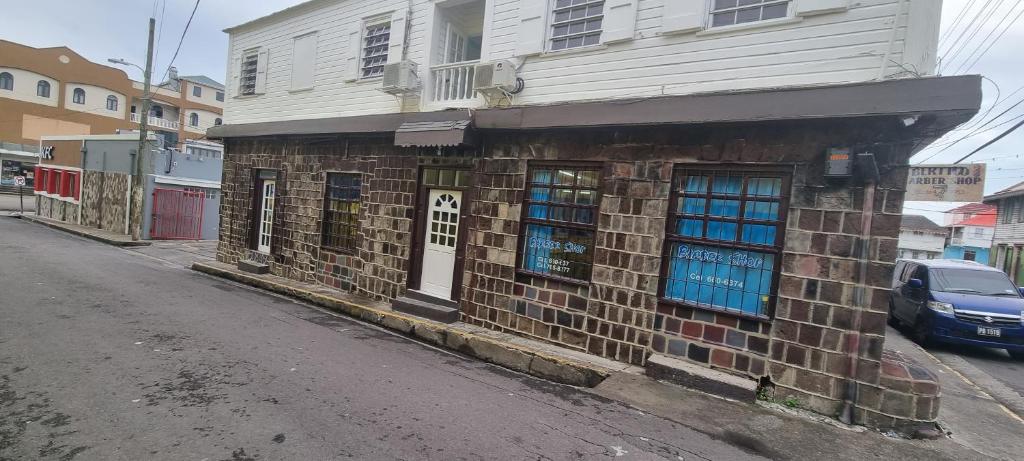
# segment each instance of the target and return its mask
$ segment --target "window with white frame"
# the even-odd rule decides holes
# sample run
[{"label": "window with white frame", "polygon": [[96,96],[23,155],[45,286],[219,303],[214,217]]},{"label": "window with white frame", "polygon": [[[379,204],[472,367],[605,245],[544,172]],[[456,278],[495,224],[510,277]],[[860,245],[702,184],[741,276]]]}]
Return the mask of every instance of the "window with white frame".
[{"label": "window with white frame", "polygon": [[362,44],[360,67],[360,78],[371,78],[383,75],[384,66],[387,62],[390,42],[391,26],[390,17],[385,17],[372,21],[368,21],[365,27]]},{"label": "window with white frame", "polygon": [[239,95],[254,95],[256,91],[257,69],[259,54],[259,49],[251,50],[245,52],[241,61],[239,84]]},{"label": "window with white frame", "polygon": [[197,85],[193,85],[193,96],[196,97],[202,97],[202,87],[201,87]]},{"label": "window with white frame", "polygon": [[604,16],[604,0],[554,0],[554,4],[551,27],[550,50],[561,50],[599,44],[601,35]]},{"label": "window with white frame", "polygon": [[710,27],[717,27],[748,23],[772,19],[784,18],[788,16],[789,0],[712,0]]}]

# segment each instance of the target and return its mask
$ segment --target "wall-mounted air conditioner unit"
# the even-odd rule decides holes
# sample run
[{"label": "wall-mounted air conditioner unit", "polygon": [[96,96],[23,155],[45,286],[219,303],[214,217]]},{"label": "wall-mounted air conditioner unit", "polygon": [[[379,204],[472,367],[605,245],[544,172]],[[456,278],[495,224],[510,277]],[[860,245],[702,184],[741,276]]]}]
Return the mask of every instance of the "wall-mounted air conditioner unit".
[{"label": "wall-mounted air conditioner unit", "polygon": [[516,78],[516,70],[511,62],[504,60],[497,60],[497,61],[481,63],[476,65],[474,71],[474,90],[483,92],[500,91],[511,91],[515,89],[517,85]]},{"label": "wall-mounted air conditioner unit", "polygon": [[382,91],[391,94],[402,94],[415,92],[419,90],[420,84],[417,75],[417,64],[412,61],[402,61],[384,65]]}]

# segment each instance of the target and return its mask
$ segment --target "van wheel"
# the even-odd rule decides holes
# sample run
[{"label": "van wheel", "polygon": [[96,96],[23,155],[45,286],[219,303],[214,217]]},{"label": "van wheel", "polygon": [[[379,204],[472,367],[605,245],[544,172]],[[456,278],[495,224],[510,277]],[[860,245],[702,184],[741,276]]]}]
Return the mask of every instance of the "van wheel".
[{"label": "van wheel", "polygon": [[891,300],[889,303],[888,319],[888,324],[892,327],[898,330],[902,325],[898,318],[895,316],[893,304]]},{"label": "van wheel", "polygon": [[913,340],[923,347],[926,347],[932,344],[931,333],[931,326],[928,322],[918,318],[913,325]]},{"label": "van wheel", "polygon": [[1012,350],[1007,350],[1007,351],[1011,357],[1012,358],[1018,361],[1024,361],[1024,351]]}]

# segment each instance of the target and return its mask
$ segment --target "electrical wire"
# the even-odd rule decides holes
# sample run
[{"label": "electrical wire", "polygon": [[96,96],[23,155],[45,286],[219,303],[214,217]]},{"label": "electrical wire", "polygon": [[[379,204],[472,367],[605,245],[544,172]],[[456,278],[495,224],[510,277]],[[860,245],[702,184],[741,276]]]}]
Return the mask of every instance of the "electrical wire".
[{"label": "electrical wire", "polygon": [[980,151],[997,142],[1010,134],[1019,128],[1024,124],[1024,119],[995,138],[987,142],[955,162],[953,164],[958,164],[963,161]]},{"label": "electrical wire", "polygon": [[[986,0],[986,2],[971,20],[957,38],[942,55],[942,64],[940,70],[945,70],[949,63],[953,61],[956,56],[965,45],[970,42],[987,19],[991,17],[993,10],[989,10],[988,13],[981,23],[978,22],[979,18],[987,11],[993,0]],[[971,25],[979,24],[965,41],[961,42],[964,37],[972,28]],[[998,0],[1001,4],[1003,0]]]},{"label": "electrical wire", "polygon": [[963,73],[968,73],[978,62],[981,58],[985,56],[995,43],[999,41],[1005,34],[1024,14],[1024,9],[1022,9],[1017,15],[1000,33],[971,64],[967,68]]},{"label": "electrical wire", "polygon": [[[1017,0],[1016,3],[1011,6],[1008,11],[1001,15],[998,23],[993,28],[989,29],[987,34],[982,38],[980,42],[967,56],[961,64],[952,74],[959,74],[971,61],[975,57],[976,53],[984,47],[989,40],[1010,16],[1011,13],[1021,4],[1021,0]],[[987,22],[980,25],[978,29],[978,33],[982,30]],[[993,14],[998,11],[1001,5],[997,5],[993,10]]]},{"label": "electrical wire", "polygon": [[154,63],[158,62],[161,41],[162,39],[162,32],[163,28],[166,9],[166,0],[162,0],[163,2],[160,15],[159,24],[156,43],[154,50]]},{"label": "electrical wire", "polygon": [[187,33],[190,25],[194,17],[198,7],[200,3],[200,0],[196,0],[196,2],[187,22],[184,28],[175,52],[166,69],[163,76],[159,81],[163,81],[165,80],[170,69],[173,65],[175,60],[179,53],[184,40]]},{"label": "electrical wire", "polygon": [[972,7],[977,0],[969,0],[968,4],[964,7],[951,25],[949,29],[945,32],[939,42],[938,46],[941,50],[942,47],[960,24]]},{"label": "electrical wire", "polygon": [[926,162],[929,160],[951,148],[957,144],[965,140],[978,134],[978,130],[983,128],[1011,110],[1024,103],[1024,97],[1023,97],[1013,105],[977,128],[974,132],[968,134],[947,145],[935,153],[918,163],[918,164]]}]

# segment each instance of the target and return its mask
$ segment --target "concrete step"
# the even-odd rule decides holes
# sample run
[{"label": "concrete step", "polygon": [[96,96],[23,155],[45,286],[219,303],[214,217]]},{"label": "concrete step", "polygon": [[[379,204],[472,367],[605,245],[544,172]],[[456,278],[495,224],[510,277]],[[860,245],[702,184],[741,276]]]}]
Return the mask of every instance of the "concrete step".
[{"label": "concrete step", "polygon": [[403,296],[395,299],[392,303],[392,309],[396,311],[444,323],[450,324],[459,321],[460,313],[458,308],[417,299],[407,296]]},{"label": "concrete step", "polygon": [[259,262],[242,259],[238,261],[237,268],[242,271],[255,274],[264,274],[269,273],[269,265]]},{"label": "concrete step", "polygon": [[756,400],[757,385],[756,381],[660,354],[653,354],[648,360],[645,369],[646,375],[659,380],[665,381],[714,395],[746,402],[752,402]]},{"label": "concrete step", "polygon": [[458,310],[459,306],[457,302],[447,299],[440,298],[417,290],[408,289],[405,293],[405,297],[436,305]]}]

